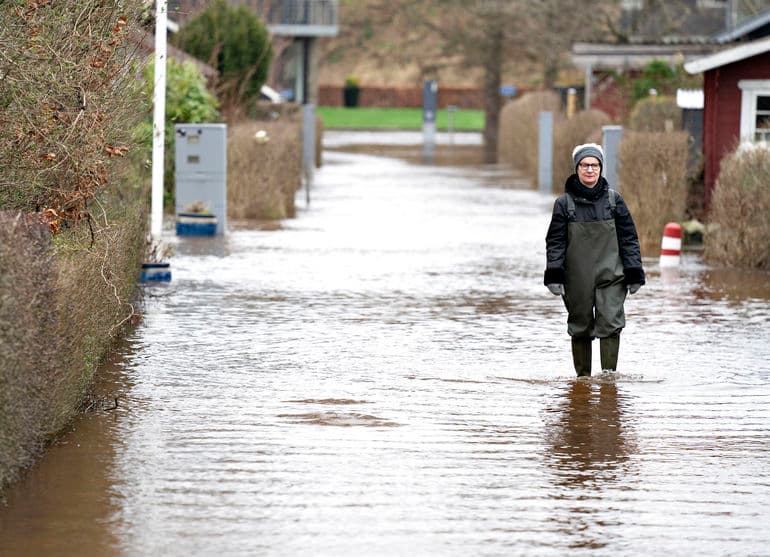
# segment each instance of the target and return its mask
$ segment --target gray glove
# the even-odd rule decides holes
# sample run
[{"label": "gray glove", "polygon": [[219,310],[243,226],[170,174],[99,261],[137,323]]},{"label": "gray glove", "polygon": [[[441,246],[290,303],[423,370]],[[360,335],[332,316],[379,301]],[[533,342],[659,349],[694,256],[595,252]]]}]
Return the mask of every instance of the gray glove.
[{"label": "gray glove", "polygon": [[637,283],[633,284],[629,284],[627,287],[628,292],[633,295],[634,294],[640,289],[642,285]]},{"label": "gray glove", "polygon": [[554,284],[550,284],[546,285],[547,287],[553,295],[559,295],[563,296],[565,293],[564,285],[559,283],[552,283]]}]

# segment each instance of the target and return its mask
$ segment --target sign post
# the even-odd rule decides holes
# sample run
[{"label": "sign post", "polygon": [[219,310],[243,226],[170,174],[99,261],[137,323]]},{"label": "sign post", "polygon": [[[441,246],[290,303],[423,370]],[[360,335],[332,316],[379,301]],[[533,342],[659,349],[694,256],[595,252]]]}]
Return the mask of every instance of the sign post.
[{"label": "sign post", "polygon": [[423,95],[423,117],[424,157],[429,160],[432,159],[434,153],[436,140],[436,128],[437,96],[438,84],[436,80],[427,80],[424,82]]},{"label": "sign post", "polygon": [[538,181],[539,191],[545,194],[552,194],[553,188],[553,113],[549,111],[544,111],[539,113],[539,144]]},{"label": "sign post", "polygon": [[302,119],[303,125],[302,130],[302,173],[305,183],[306,202],[308,206],[310,202],[310,188],[312,184],[314,176],[316,153],[316,123],[315,106],[312,104],[304,104],[302,107]]}]

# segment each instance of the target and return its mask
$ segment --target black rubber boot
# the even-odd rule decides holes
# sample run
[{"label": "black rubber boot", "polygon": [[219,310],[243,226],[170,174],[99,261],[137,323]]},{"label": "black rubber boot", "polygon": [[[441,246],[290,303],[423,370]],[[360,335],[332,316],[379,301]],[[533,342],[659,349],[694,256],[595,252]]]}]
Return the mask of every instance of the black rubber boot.
[{"label": "black rubber boot", "polygon": [[617,368],[617,364],[619,351],[619,334],[613,334],[615,335],[600,339],[600,359],[603,372],[615,372]]},{"label": "black rubber boot", "polygon": [[590,338],[575,338],[573,337],[571,342],[572,344],[572,353],[575,370],[579,377],[592,375],[591,374],[592,347]]}]

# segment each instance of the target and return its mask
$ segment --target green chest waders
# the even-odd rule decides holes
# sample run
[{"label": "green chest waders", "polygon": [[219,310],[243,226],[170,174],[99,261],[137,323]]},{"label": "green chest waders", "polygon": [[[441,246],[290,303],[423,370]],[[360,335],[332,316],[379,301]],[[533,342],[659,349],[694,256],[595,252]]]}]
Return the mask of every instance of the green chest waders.
[{"label": "green chest waders", "polygon": [[[568,223],[568,240],[565,266],[566,278],[564,302],[568,312],[568,332],[573,340],[573,358],[579,375],[590,375],[590,342],[592,338],[616,337],[625,325],[624,303],[626,295],[622,263],[620,258],[614,219],[590,222],[574,222],[575,203],[571,195],[567,194],[568,213],[571,217]],[[611,206],[615,198],[610,193]],[[578,354],[574,353],[577,345]]]}]

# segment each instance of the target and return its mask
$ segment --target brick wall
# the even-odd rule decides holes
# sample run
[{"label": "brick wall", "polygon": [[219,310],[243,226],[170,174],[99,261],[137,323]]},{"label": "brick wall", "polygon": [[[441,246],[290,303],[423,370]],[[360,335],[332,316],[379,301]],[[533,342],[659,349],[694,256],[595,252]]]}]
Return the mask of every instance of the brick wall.
[{"label": "brick wall", "polygon": [[[423,93],[422,87],[375,86],[365,85],[360,87],[359,107],[422,107],[423,103],[422,97]],[[469,86],[443,86],[439,84],[438,91],[438,107],[442,109],[449,105],[454,105],[464,109],[483,109],[483,93],[480,88]],[[343,106],[343,85],[319,85],[318,106]]]}]

